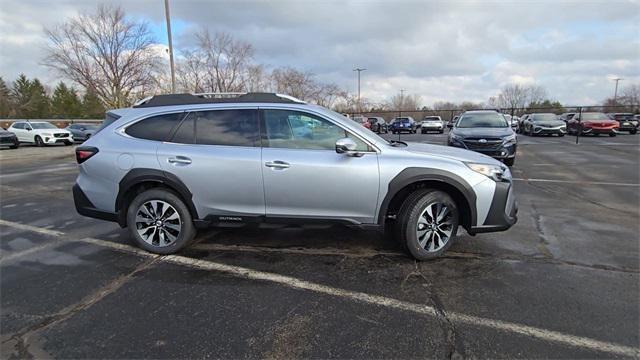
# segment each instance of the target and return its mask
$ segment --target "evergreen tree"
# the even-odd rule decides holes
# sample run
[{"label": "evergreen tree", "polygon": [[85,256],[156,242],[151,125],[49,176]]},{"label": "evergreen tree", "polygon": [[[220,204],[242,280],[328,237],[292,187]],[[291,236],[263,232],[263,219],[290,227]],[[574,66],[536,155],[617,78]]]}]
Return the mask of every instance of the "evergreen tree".
[{"label": "evergreen tree", "polygon": [[41,82],[37,79],[30,81],[24,74],[20,74],[17,80],[14,82],[12,91],[15,102],[16,117],[29,119],[38,118],[45,118],[49,116],[49,100],[44,87]]},{"label": "evergreen tree", "polygon": [[11,93],[7,85],[2,77],[0,77],[0,118],[7,118],[11,116],[12,110],[12,102]]},{"label": "evergreen tree", "polygon": [[102,103],[94,91],[88,88],[83,97],[82,102],[82,113],[84,118],[95,119],[104,119],[105,109]]},{"label": "evergreen tree", "polygon": [[51,113],[53,117],[60,118],[70,118],[79,117],[81,113],[81,103],[74,88],[69,88],[62,82],[60,82],[54,91],[51,101]]}]

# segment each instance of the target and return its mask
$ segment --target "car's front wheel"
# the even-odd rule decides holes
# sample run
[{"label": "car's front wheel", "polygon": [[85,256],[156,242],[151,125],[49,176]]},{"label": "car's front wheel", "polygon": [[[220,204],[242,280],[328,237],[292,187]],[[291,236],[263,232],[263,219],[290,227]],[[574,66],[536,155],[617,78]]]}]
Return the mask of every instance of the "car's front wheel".
[{"label": "car's front wheel", "polygon": [[414,258],[418,260],[427,260],[441,256],[451,245],[456,235],[459,222],[459,213],[457,205],[447,193],[438,190],[428,189],[423,189],[414,192],[404,201],[397,218],[397,235],[399,239]]},{"label": "car's front wheel", "polygon": [[182,200],[174,192],[163,189],[151,189],[138,194],[128,207],[127,216],[127,223],[132,237],[140,247],[148,251],[159,254],[170,254],[178,251],[190,243],[196,235],[196,230],[190,212]]},{"label": "car's front wheel", "polygon": [[36,145],[36,146],[41,147],[45,146],[45,144],[41,137],[39,136],[35,136],[34,141]]}]

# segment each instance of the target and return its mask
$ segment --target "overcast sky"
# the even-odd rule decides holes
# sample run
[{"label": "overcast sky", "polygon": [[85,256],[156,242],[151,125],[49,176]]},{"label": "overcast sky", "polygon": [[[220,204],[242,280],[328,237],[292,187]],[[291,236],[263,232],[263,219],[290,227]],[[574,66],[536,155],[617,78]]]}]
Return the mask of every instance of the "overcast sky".
[{"label": "overcast sky", "polygon": [[[319,80],[334,82],[354,93],[357,87],[355,67],[368,68],[362,75],[362,95],[376,101],[384,101],[402,89],[421,96],[424,105],[437,101],[484,101],[497,94],[503,85],[513,82],[542,85],[553,98],[567,104],[597,104],[614,93],[613,77],[623,77],[622,86],[640,82],[640,5],[639,1],[553,2],[537,1],[490,2],[372,1],[205,1],[171,0],[175,48],[188,47],[193,41],[192,33],[203,26],[215,31],[224,31],[252,44],[256,50],[255,61],[272,67],[289,66],[314,73]],[[42,30],[80,12],[93,10],[100,1],[80,0],[0,0],[0,75],[6,80],[13,80],[22,72],[52,85],[60,79],[41,63],[45,39]],[[149,21],[159,43],[166,43],[163,0],[108,1],[122,5],[130,17]]]}]

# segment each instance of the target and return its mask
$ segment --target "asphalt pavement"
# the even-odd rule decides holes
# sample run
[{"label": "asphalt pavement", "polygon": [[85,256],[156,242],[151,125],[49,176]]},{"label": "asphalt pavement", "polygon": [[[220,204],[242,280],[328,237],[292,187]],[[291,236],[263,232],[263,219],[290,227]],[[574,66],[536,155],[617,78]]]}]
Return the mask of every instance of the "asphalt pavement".
[{"label": "asphalt pavement", "polygon": [[[342,227],[256,230],[234,229],[201,231],[198,243],[175,256],[159,257],[132,247],[126,231],[115,224],[82,217],[74,211],[71,189],[78,171],[71,147],[24,148],[0,151],[0,354],[2,358],[534,358],[640,358],[640,136],[622,135],[615,137],[582,137],[577,145],[574,137],[519,137],[518,156],[512,170],[519,207],[519,222],[507,232],[469,236],[463,230],[444,258],[426,262],[414,262],[393,242],[374,233]],[[402,134],[400,140],[445,144],[446,134]]]}]

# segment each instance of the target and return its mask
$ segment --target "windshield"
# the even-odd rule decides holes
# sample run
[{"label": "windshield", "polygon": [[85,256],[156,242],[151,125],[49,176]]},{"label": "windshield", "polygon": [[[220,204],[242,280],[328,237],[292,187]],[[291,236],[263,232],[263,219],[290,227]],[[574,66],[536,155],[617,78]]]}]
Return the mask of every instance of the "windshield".
[{"label": "windshield", "polygon": [[30,123],[32,129],[57,129],[57,127],[50,123],[46,122],[41,122],[39,123]]},{"label": "windshield", "polygon": [[77,124],[86,129],[93,130],[97,129],[99,126],[95,124]]},{"label": "windshield", "polygon": [[440,121],[440,118],[436,117],[426,117],[425,116],[424,121]]},{"label": "windshield", "polygon": [[555,121],[557,120],[557,116],[554,114],[535,114],[532,116],[532,120],[533,122],[550,121]]},{"label": "windshield", "polygon": [[581,116],[581,120],[585,121],[596,120],[611,120],[603,113],[583,113]]},{"label": "windshield", "polygon": [[457,124],[456,127],[463,128],[501,128],[510,126],[506,122],[505,118],[498,113],[490,112],[492,113],[474,113],[466,114],[462,115]]},{"label": "windshield", "polygon": [[633,120],[634,118],[632,114],[615,114],[614,117],[617,120]]}]

